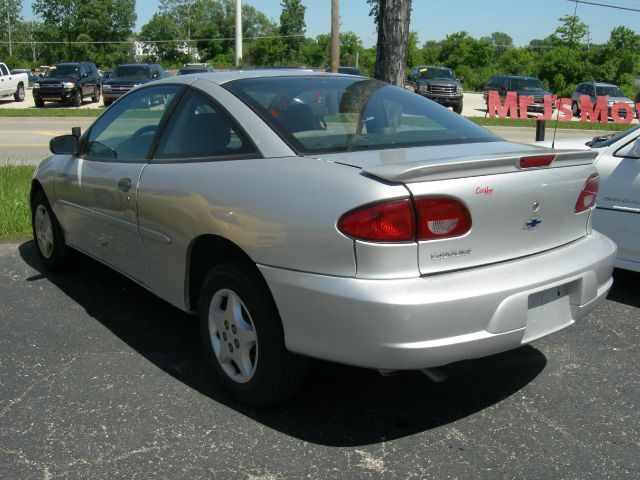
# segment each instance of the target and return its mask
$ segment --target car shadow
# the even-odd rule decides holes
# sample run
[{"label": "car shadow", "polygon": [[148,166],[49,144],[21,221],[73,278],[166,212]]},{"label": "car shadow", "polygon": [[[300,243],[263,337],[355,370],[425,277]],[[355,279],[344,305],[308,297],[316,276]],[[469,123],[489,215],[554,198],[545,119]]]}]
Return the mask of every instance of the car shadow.
[{"label": "car shadow", "polygon": [[434,429],[483,410],[504,400],[531,382],[546,366],[546,357],[530,345],[479,360],[459,362],[442,368],[448,379],[441,383],[433,383],[419,372],[403,372],[388,378],[370,370],[313,360],[308,379],[294,396],[274,406],[258,409],[243,407],[232,401],[212,379],[201,356],[197,318],[178,310],[114,271],[83,255],[74,255],[74,267],[67,273],[46,272],[37,258],[34,242],[28,241],[19,246],[20,255],[27,264],[39,272],[26,281],[36,281],[45,277],[115,335],[148,360],[189,387],[268,427],[308,442],[329,446],[357,446],[395,439]]},{"label": "car shadow", "polygon": [[614,279],[613,287],[611,289],[607,297],[610,300],[630,306],[640,308],[640,298],[637,293],[640,280],[640,273],[616,268],[613,273]]}]

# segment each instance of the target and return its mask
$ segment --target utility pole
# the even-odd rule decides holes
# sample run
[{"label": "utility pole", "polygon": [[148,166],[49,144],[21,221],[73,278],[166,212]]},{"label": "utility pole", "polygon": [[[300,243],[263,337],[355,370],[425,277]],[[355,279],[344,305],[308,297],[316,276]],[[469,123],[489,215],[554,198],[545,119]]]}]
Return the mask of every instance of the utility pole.
[{"label": "utility pole", "polygon": [[241,0],[236,0],[236,11],[235,34],[235,66],[240,67],[242,60],[243,50],[242,23],[242,13]]},{"label": "utility pole", "polygon": [[339,0],[332,0],[331,7],[331,23],[330,62],[330,71],[337,74],[339,63],[340,53],[339,30]]},{"label": "utility pole", "polygon": [[12,41],[11,26],[11,22],[9,8],[8,4],[6,4],[7,8],[7,20],[8,30],[9,50],[9,56],[12,56]]}]

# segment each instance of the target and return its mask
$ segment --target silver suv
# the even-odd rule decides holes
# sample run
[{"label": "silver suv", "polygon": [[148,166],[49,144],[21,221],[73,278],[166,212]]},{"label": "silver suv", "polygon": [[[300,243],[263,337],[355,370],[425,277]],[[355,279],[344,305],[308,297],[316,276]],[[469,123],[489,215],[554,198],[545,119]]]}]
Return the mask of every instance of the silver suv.
[{"label": "silver suv", "polygon": [[[619,87],[613,84],[598,82],[585,82],[578,85],[573,93],[571,98],[572,102],[572,111],[574,116],[580,116],[581,112],[581,96],[589,96],[592,106],[596,105],[597,97],[603,96],[607,96],[607,114],[611,118],[611,111],[614,104],[619,102],[627,104],[634,113],[635,109],[635,103],[630,99],[621,91]],[[625,109],[620,109],[618,113],[619,117],[625,118],[627,113]]]}]

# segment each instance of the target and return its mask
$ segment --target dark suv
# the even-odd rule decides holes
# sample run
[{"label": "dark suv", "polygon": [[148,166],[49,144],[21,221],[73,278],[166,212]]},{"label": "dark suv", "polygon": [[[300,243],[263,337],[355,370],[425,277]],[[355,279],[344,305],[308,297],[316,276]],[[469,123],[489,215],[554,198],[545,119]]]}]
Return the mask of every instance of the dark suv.
[{"label": "dark suv", "polygon": [[169,77],[161,65],[153,63],[135,63],[133,64],[127,64],[119,65],[113,72],[109,79],[103,79],[102,86],[103,99],[105,107],[109,105],[136,86],[157,79]]},{"label": "dark suv", "polygon": [[210,65],[206,63],[187,63],[189,64],[184,64],[183,68],[178,71],[176,75],[186,75],[190,74],[199,73],[214,72],[214,68]]},{"label": "dark suv", "polygon": [[96,67],[93,63],[86,61],[72,62],[59,63],[49,68],[44,76],[33,84],[33,94],[35,106],[39,108],[44,106],[45,102],[52,101],[70,104],[77,107],[81,106],[85,97],[90,97],[92,102],[98,102],[101,97],[101,79]]},{"label": "dark suv", "polygon": [[450,68],[438,66],[419,66],[412,69],[406,81],[405,87],[427,98],[447,107],[452,107],[455,112],[461,114],[463,107],[463,92],[462,81],[454,73]]},{"label": "dark suv", "polygon": [[551,91],[547,90],[538,78],[532,77],[509,75],[495,75],[490,78],[484,89],[483,98],[488,103],[488,91],[498,91],[501,101],[504,101],[507,92],[516,92],[518,105],[520,96],[529,96],[534,97],[534,103],[529,105],[527,110],[544,112],[544,95],[553,95]]}]

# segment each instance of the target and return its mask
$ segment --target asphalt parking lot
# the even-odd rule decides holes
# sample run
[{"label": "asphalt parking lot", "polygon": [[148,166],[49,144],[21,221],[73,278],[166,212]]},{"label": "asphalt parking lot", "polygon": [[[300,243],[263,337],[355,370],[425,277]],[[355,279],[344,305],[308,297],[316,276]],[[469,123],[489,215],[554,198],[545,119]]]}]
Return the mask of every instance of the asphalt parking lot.
[{"label": "asphalt parking lot", "polygon": [[449,380],[435,385],[414,371],[385,378],[374,372],[318,362],[300,392],[282,404],[259,411],[234,405],[210,379],[199,355],[196,322],[123,277],[85,257],[78,256],[71,272],[51,275],[40,268],[32,241],[0,243],[0,479],[75,479],[162,478],[274,480],[289,479],[636,479],[640,478],[640,298],[636,292],[640,275],[616,270],[616,283],[606,302],[579,323],[552,336],[516,350],[485,359],[458,363],[444,368]]}]

